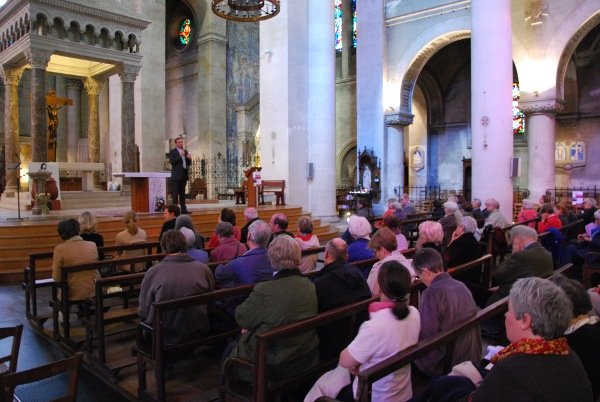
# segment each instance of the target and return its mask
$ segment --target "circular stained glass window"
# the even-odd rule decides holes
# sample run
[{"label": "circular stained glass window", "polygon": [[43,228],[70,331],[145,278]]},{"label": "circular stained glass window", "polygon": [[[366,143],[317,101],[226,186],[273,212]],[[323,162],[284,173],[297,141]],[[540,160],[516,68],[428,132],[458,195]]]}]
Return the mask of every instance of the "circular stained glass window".
[{"label": "circular stained glass window", "polygon": [[184,46],[188,45],[191,39],[192,29],[192,24],[190,19],[188,18],[184,18],[179,28],[179,36],[178,36],[180,44]]}]

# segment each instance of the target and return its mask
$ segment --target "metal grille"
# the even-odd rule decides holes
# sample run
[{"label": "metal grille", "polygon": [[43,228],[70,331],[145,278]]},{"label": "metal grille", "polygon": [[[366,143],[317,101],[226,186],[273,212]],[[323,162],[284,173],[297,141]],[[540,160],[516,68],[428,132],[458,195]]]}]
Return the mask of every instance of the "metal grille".
[{"label": "metal grille", "polygon": [[192,162],[190,169],[190,182],[197,178],[201,178],[206,181],[208,193],[208,198],[213,199],[223,198],[227,195],[233,196],[233,189],[241,184],[227,179],[239,176],[240,167],[239,169],[237,157],[228,161],[220,152],[216,156],[209,158],[204,155],[201,157],[196,157]]}]

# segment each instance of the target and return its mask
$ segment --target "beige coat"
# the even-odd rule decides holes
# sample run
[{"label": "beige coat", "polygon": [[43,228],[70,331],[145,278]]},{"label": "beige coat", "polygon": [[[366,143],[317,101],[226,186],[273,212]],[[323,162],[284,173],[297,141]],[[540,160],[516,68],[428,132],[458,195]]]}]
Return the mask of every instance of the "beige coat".
[{"label": "beige coat", "polygon": [[[61,281],[61,275],[60,268],[64,266],[68,266],[88,263],[98,261],[98,252],[95,243],[89,241],[85,241],[79,236],[73,236],[61,244],[57,245],[54,249],[52,268],[52,278],[56,281]],[[68,300],[82,300],[86,298],[94,296],[94,280],[100,276],[97,270],[78,272],[69,275],[69,293]]]}]

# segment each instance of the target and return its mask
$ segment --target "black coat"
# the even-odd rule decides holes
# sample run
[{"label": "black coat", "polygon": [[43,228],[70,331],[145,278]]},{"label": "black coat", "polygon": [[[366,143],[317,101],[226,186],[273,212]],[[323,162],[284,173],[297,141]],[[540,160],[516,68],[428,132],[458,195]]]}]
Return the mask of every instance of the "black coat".
[{"label": "black coat", "polygon": [[183,167],[183,159],[176,148],[172,148],[169,153],[169,160],[172,166],[171,175],[172,180],[188,180],[188,171],[192,161],[187,155],[189,154],[185,151],[186,168]]}]

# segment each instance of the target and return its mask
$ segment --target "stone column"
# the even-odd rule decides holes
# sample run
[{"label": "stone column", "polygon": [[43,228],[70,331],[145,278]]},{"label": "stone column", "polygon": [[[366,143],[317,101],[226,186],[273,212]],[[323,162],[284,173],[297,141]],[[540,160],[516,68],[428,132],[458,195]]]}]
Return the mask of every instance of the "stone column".
[{"label": "stone column", "polygon": [[[28,49],[25,54],[27,61],[30,65],[31,69],[31,130],[32,152],[32,161],[36,161],[40,162],[47,161],[49,157],[56,162],[56,142],[57,138],[50,139],[48,136],[48,121],[45,96],[46,84],[45,76],[46,72],[46,66],[50,58],[51,53],[46,51],[34,50]],[[48,155],[48,150],[51,139],[54,144],[54,155]]]},{"label": "stone column", "polygon": [[[328,216],[332,217],[336,215],[335,209],[336,167],[336,134],[335,83],[335,51],[332,40],[334,34],[333,1],[309,0],[309,47],[310,51],[309,72],[309,97],[308,107],[309,115],[308,126],[309,140],[308,144],[309,154],[308,162],[314,164],[314,178],[309,181],[309,210],[316,216],[324,217]],[[344,43],[344,51],[349,50],[348,43]]]},{"label": "stone column", "polygon": [[18,85],[23,72],[23,68],[13,69],[4,68],[2,73],[5,89],[4,133],[5,137],[5,176],[6,184],[5,193],[9,196],[14,196],[17,189],[17,182],[19,179],[19,170],[13,169],[20,160],[19,131]]},{"label": "stone column", "polygon": [[[385,187],[382,187],[382,200],[385,201],[392,197],[397,197],[401,196],[402,188],[405,184],[404,181],[404,128],[413,122],[413,115],[406,113],[398,113],[394,114],[385,114],[386,131],[385,148],[384,154],[383,175]],[[398,194],[394,194],[394,187],[401,186]]]},{"label": "stone column", "polygon": [[527,188],[530,190],[532,199],[537,200],[547,189],[551,189],[555,187],[555,113],[562,109],[563,105],[552,99],[549,100],[529,101],[519,102],[520,107],[527,117],[527,123],[526,128],[528,147],[528,181]]},{"label": "stone column", "polygon": [[[133,66],[123,66],[118,73],[122,83],[122,113],[121,117],[122,129],[122,170],[125,172],[134,172],[136,165],[135,122],[134,97],[134,86],[137,75],[139,71],[139,67]],[[127,181],[124,178],[124,183]]]},{"label": "stone column", "polygon": [[67,162],[78,162],[78,144],[81,133],[81,81],[78,79],[67,79],[66,81],[67,97],[73,100],[73,106],[67,108],[67,118],[68,122],[67,131]]},{"label": "stone column", "polygon": [[342,78],[347,78],[350,74],[350,67],[353,50],[353,23],[352,0],[344,0],[342,4],[342,52],[341,56],[342,66]]},{"label": "stone column", "polygon": [[[373,150],[376,157],[381,158],[384,152],[384,120],[383,93],[385,74],[386,47],[385,16],[383,2],[379,1],[374,5],[370,2],[364,1],[357,1],[357,8],[358,20],[359,44],[357,48],[356,86],[357,122],[357,151],[362,152],[365,148]],[[379,203],[376,213],[382,213],[385,200],[380,199],[373,201]],[[382,181],[381,188],[385,188],[389,185]]]},{"label": "stone column", "polygon": [[473,196],[482,199],[493,197],[499,201],[502,213],[510,222],[512,215],[513,185],[510,175],[510,160],[513,154],[512,112],[512,47],[511,0],[499,0],[491,2],[484,0],[472,0],[471,5],[472,37],[471,42],[471,111],[472,147],[472,182]]},{"label": "stone column", "polygon": [[[98,107],[99,95],[102,89],[102,84],[96,79],[91,77],[87,77],[84,82],[84,87],[88,96],[88,161],[93,163],[100,162],[99,120]],[[99,189],[100,181],[100,172],[94,172],[94,187]],[[132,113],[133,111],[133,94],[131,97]],[[126,133],[124,129],[122,133]],[[133,119],[133,112],[131,116]]]}]

